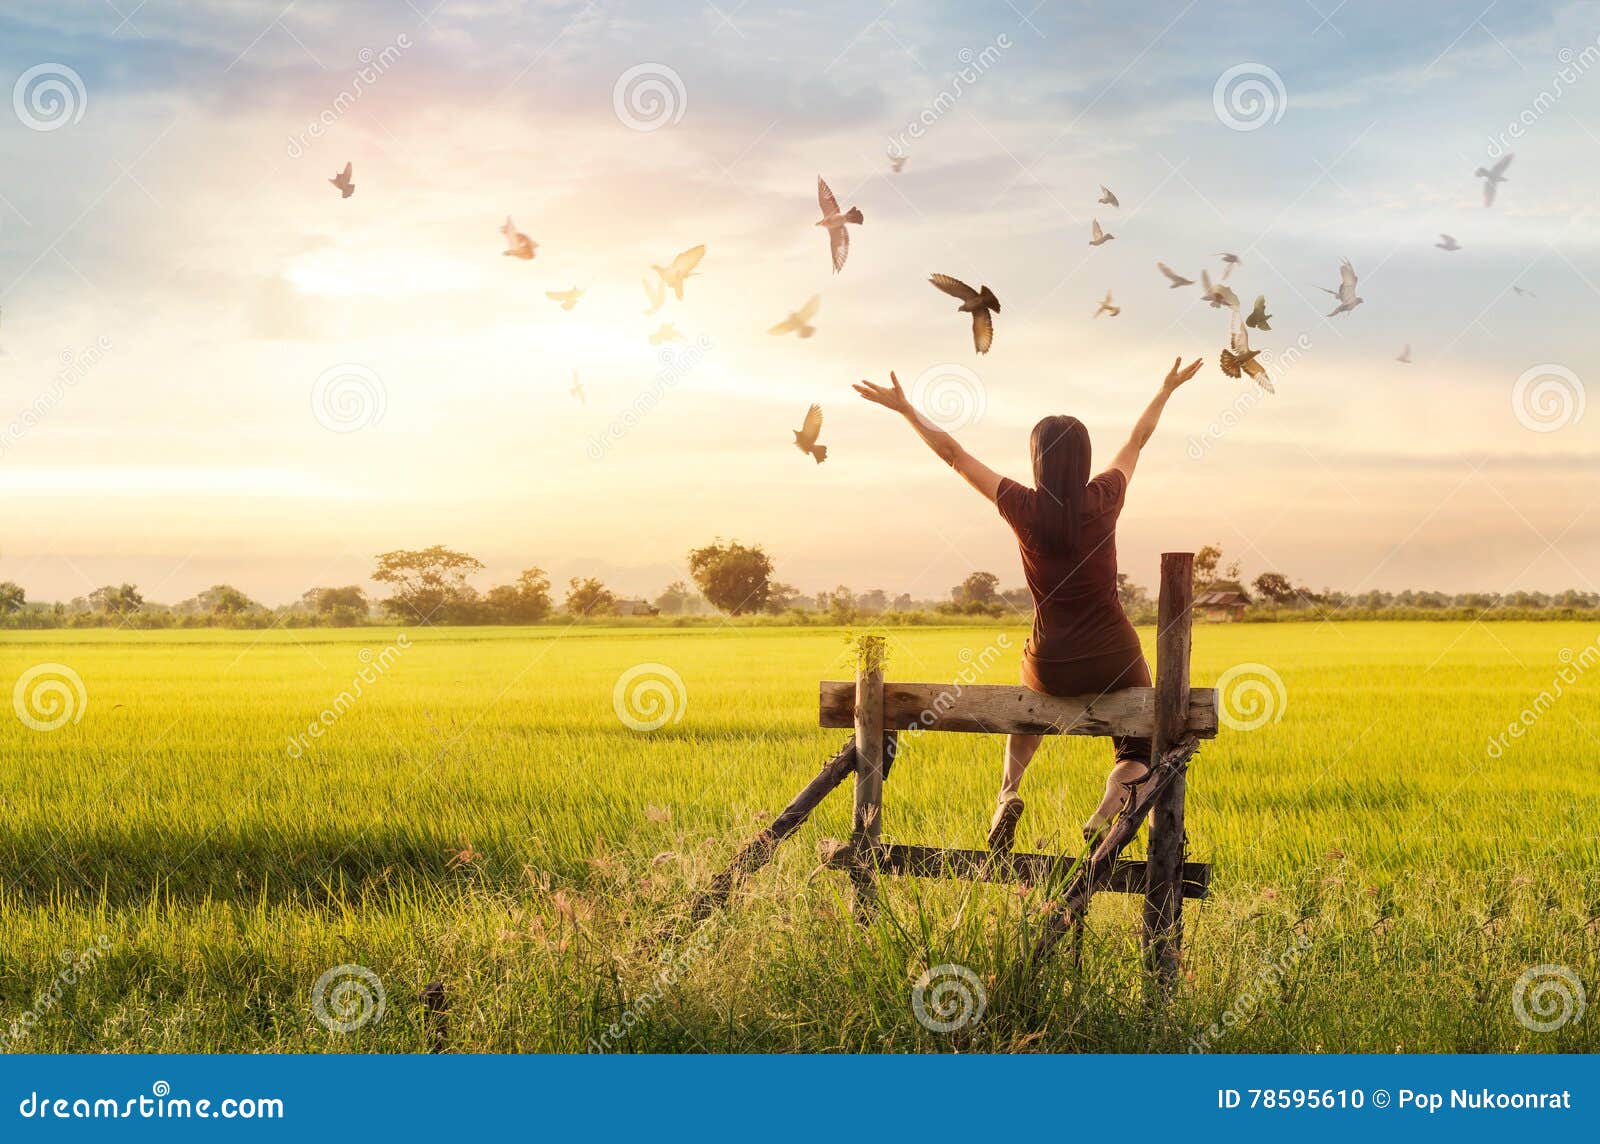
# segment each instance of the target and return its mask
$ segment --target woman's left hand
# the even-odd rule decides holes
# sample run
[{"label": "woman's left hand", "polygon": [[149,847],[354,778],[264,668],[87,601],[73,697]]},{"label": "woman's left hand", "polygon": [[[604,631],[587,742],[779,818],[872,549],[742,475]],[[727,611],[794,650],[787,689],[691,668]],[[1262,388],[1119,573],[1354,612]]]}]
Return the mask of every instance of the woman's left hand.
[{"label": "woman's left hand", "polygon": [[892,370],[890,374],[891,387],[881,387],[864,380],[854,386],[855,391],[866,400],[883,406],[893,411],[904,414],[911,412],[911,405]]}]

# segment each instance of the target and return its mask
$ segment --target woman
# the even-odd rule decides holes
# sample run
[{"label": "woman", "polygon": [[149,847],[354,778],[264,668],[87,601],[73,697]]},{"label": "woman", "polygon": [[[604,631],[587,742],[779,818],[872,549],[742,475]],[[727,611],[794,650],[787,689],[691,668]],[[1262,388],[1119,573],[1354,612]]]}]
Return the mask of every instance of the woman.
[{"label": "woman", "polygon": [[[934,452],[995,506],[1017,536],[1027,584],[1036,609],[1033,630],[1024,652],[1021,682],[1031,689],[1056,696],[1095,695],[1152,683],[1136,632],[1123,612],[1117,592],[1116,523],[1142,448],[1153,435],[1169,396],[1200,369],[1200,359],[1183,368],[1180,357],[1106,471],[1090,480],[1090,440],[1085,426],[1073,416],[1048,416],[1034,426],[1030,440],[1034,485],[1031,489],[998,474],[966,452],[952,436],[927,422],[913,409],[893,372],[889,389],[864,381],[855,387],[861,397],[903,415]],[[1010,850],[1024,805],[1019,793],[1024,772],[1043,739],[1037,734],[1008,735],[1002,782],[988,840],[993,851]],[[1129,784],[1140,781],[1147,772],[1151,745],[1148,738],[1113,737],[1114,759],[1102,801],[1082,828],[1091,843],[1123,807]]]}]

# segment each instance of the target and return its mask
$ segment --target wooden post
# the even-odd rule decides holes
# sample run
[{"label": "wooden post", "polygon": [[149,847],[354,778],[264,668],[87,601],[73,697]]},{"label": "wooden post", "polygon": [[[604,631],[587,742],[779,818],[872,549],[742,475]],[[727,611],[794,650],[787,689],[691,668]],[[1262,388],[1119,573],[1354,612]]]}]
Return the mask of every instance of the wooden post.
[{"label": "wooden post", "polygon": [[858,920],[867,921],[876,909],[877,897],[876,869],[880,842],[885,752],[883,683],[880,648],[877,652],[864,651],[857,672],[855,710],[855,747],[856,759],[854,811],[851,847],[853,856],[852,879],[855,890],[855,913]]},{"label": "wooden post", "polygon": [[[1182,767],[1167,785],[1152,793],[1147,885],[1143,916],[1143,938],[1147,965],[1168,983],[1176,977],[1181,961],[1182,915],[1182,876],[1185,854],[1184,804],[1186,781]],[[1189,707],[1192,634],[1193,553],[1163,553],[1158,607],[1156,705],[1151,767],[1171,751],[1185,733]]]}]

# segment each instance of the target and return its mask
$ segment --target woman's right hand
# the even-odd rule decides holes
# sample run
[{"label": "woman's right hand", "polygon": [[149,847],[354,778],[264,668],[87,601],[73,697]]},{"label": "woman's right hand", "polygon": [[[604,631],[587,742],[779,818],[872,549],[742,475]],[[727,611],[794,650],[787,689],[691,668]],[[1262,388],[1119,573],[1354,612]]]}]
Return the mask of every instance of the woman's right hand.
[{"label": "woman's right hand", "polygon": [[1180,355],[1175,360],[1172,368],[1167,375],[1163,383],[1163,389],[1170,393],[1189,380],[1196,374],[1202,363],[1203,359],[1198,358],[1186,367],[1182,367],[1182,360]]},{"label": "woman's right hand", "polygon": [[910,413],[911,406],[894,372],[890,372],[891,387],[877,386],[865,380],[855,384],[853,388],[863,399],[902,414]]}]

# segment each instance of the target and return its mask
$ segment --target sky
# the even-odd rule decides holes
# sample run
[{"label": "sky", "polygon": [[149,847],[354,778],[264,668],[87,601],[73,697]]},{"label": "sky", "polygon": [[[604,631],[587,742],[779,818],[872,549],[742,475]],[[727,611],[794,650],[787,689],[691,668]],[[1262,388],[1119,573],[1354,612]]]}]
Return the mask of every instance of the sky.
[{"label": "sky", "polygon": [[[444,543],[484,560],[483,587],[531,565],[645,595],[686,574],[685,553],[719,536],[765,545],[786,583],[940,597],[975,568],[1020,585],[1020,563],[1005,525],[892,415],[853,396],[851,382],[896,373],[933,418],[999,472],[1027,479],[1027,429],[1046,413],[1077,414],[1108,461],[1176,355],[1205,358],[1141,459],[1119,530],[1121,569],[1152,585],[1159,553],[1216,542],[1252,576],[1273,569],[1316,587],[1482,591],[1600,589],[1600,410],[1584,415],[1600,289],[1600,4],[1299,2],[741,3],[237,2],[19,1],[0,12],[0,573],[38,599],[67,599],[122,580],[167,603],[225,581],[272,605],[320,584],[365,583],[379,551]],[[1248,303],[1264,292],[1272,330],[1251,335],[1277,381],[1271,396],[1218,370],[1229,317],[1154,268],[1220,275],[1224,250],[1241,258],[1228,283]],[[975,354],[966,318],[925,280],[934,271],[989,285],[1001,300],[993,352]],[[814,189],[818,174],[865,215],[842,273],[832,273]],[[702,242],[708,250],[682,301],[645,315],[648,267]],[[791,437],[813,401],[824,409],[825,464],[798,453]],[[814,293],[822,299],[812,339],[765,332]],[[1328,318],[1344,257],[1359,273],[1360,308]],[[540,244],[532,262],[502,256],[505,216]],[[1515,153],[1491,208],[1474,170]],[[327,180],[349,160],[357,192],[344,200]],[[570,313],[544,294],[584,288]],[[663,320],[685,340],[650,345]],[[1092,316],[1109,288],[1122,313]],[[1117,237],[1090,248],[1092,218]]]}]

